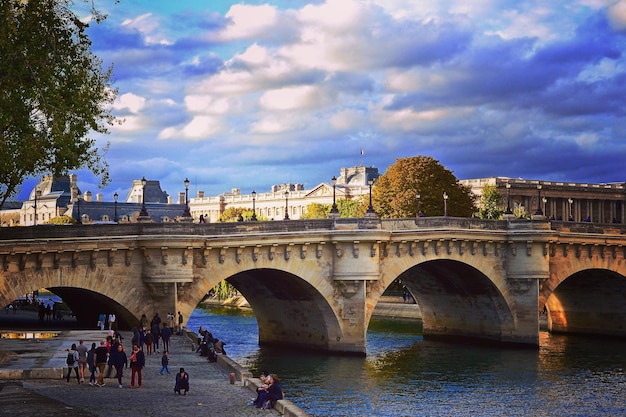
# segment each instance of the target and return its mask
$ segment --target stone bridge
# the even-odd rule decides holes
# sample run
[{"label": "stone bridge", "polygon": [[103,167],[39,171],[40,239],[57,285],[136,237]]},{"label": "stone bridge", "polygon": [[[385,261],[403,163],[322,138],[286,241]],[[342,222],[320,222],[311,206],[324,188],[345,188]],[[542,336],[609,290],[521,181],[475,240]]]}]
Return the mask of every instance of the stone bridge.
[{"label": "stone bridge", "polygon": [[626,241],[623,227],[585,223],[534,221],[490,221],[444,217],[393,220],[350,219],[202,224],[179,223],[141,223],[112,225],[44,226],[0,229],[0,305],[43,287],[62,297],[83,323],[94,326],[101,312],[115,312],[122,327],[137,326],[140,316],[181,312],[187,318],[209,290],[224,279],[239,290],[253,309],[258,323],[260,344],[276,344],[342,353],[365,354],[367,328],[374,309],[386,288],[395,280],[401,280],[414,297],[422,310],[424,337],[472,339],[537,346],[539,342],[538,317],[546,306],[551,331],[626,336]]}]

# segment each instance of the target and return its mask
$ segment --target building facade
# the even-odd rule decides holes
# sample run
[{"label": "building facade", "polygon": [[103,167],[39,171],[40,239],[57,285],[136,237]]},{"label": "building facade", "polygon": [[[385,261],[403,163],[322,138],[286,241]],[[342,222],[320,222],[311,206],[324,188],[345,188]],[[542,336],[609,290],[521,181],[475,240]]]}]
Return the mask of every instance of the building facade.
[{"label": "building facade", "polygon": [[[205,196],[203,191],[199,191],[197,197],[189,199],[190,211],[194,221],[199,221],[201,214],[207,222],[217,222],[225,211],[229,208],[243,208],[251,212],[253,208],[258,219],[269,220],[282,220],[286,218],[293,220],[300,219],[306,212],[309,205],[313,203],[326,204],[333,204],[333,187],[332,183],[322,183],[308,190],[301,184],[283,184],[271,186],[270,191],[242,194],[239,188],[232,189],[231,192],[215,196]],[[370,190],[368,180],[374,180],[380,176],[378,168],[374,167],[357,166],[349,168],[342,168],[334,186],[335,199],[350,199],[369,194]]]},{"label": "building facade", "polygon": [[518,178],[492,177],[488,178],[461,180],[462,184],[470,187],[475,195],[480,196],[485,185],[495,185],[502,197],[502,207],[510,207],[512,212],[521,210],[532,216],[543,216],[551,220],[602,223],[626,223],[624,207],[626,200],[626,192],[625,183],[612,183],[596,184],[556,181],[530,180]]}]

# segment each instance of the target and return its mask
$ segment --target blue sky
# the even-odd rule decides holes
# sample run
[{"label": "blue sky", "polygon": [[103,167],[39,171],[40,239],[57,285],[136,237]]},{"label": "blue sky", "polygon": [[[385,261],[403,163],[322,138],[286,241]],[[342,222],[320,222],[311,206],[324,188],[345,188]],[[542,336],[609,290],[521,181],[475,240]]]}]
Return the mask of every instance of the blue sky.
[{"label": "blue sky", "polygon": [[382,172],[398,158],[421,154],[435,157],[460,179],[496,176],[588,182],[626,182],[626,58],[626,1],[582,0],[466,0],[426,1],[421,0],[231,1],[198,1],[97,0],[96,4],[108,13],[107,21],[89,27],[95,53],[114,68],[115,85],[120,93],[113,112],[126,120],[98,143],[112,142],[107,158],[113,183],[105,190],[97,190],[97,179],[85,171],[78,172],[80,189],[103,193],[107,200],[115,191],[125,196],[133,179],[157,179],[171,195],[184,190],[183,179],[190,178],[192,195],[199,189],[213,196],[237,187],[244,192],[265,192],[274,184],[297,182],[310,188],[339,174],[339,168],[361,164],[377,166]]}]

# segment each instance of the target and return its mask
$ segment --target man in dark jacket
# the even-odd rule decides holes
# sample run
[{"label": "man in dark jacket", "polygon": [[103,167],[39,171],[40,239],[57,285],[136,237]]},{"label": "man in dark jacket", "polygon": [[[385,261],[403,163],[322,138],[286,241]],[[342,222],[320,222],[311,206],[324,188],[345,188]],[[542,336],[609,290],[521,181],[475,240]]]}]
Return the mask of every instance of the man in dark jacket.
[{"label": "man in dark jacket", "polygon": [[135,387],[135,377],[137,374],[137,379],[138,387],[142,387],[142,370],[145,365],[145,358],[144,351],[140,350],[139,345],[133,345],[133,352],[130,357],[131,377],[131,388]]}]

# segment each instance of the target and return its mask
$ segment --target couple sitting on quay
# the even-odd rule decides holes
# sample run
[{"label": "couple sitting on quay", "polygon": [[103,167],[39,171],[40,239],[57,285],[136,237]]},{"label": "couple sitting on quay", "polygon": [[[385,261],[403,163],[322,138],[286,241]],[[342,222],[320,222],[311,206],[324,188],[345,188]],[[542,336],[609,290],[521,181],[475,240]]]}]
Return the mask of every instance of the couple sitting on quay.
[{"label": "couple sitting on quay", "polygon": [[269,409],[274,409],[275,401],[283,399],[284,395],[280,384],[280,380],[276,374],[272,373],[271,374],[266,371],[262,371],[260,378],[263,383],[257,390],[257,397],[248,403],[248,405],[256,406],[256,408]]}]

